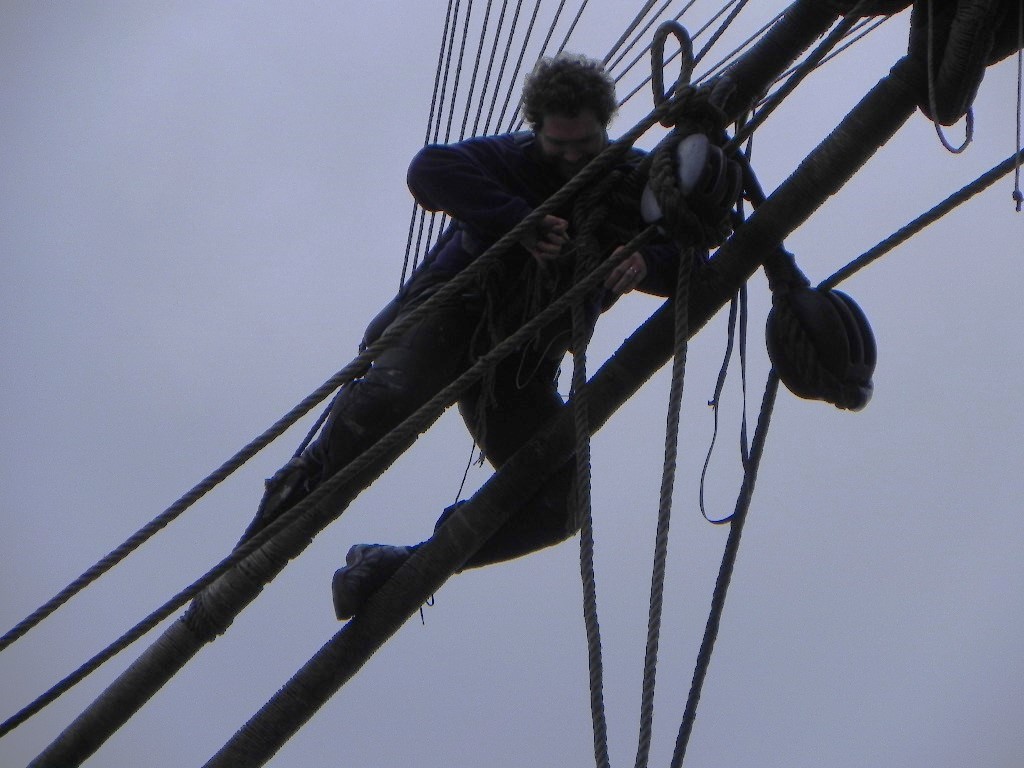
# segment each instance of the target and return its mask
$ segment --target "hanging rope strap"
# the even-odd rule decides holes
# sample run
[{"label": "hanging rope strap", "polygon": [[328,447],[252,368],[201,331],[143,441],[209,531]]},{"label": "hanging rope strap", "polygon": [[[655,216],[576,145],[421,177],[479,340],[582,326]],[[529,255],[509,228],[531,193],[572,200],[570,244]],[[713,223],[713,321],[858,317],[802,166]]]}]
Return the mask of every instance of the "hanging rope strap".
[{"label": "hanging rope strap", "polygon": [[707,673],[724,610],[725,601],[738,553],[743,528],[752,497],[769,425],[778,389],[778,378],[773,371],[769,375],[757,424],[751,446],[751,452],[741,488],[731,520],[729,533],[712,600],[712,605],[699,652],[691,685],[671,762],[671,768],[681,768],[694,723],[704,680]]},{"label": "hanging rope strap", "polygon": [[664,458],[653,563],[641,701],[636,768],[645,768],[648,764],[653,731],[654,700],[663,606],[669,535],[677,459],[680,418],[689,336],[689,303],[690,281],[693,258],[692,247],[680,248],[680,256],[674,305],[675,352],[673,359],[669,399],[667,411]]},{"label": "hanging rope strap", "polygon": [[[580,570],[583,593],[583,612],[588,651],[589,684],[594,753],[596,768],[609,768],[610,764],[603,693],[603,670],[602,647],[597,606],[593,529],[589,405],[587,382],[587,352],[592,333],[592,325],[588,316],[587,300],[585,296],[571,306],[573,366],[570,403],[575,431],[575,512],[580,534]],[[579,282],[586,273],[587,264],[599,258],[600,250],[598,231],[607,211],[607,198],[611,175],[603,183],[577,199],[573,212],[573,219],[577,226],[574,282]]]}]

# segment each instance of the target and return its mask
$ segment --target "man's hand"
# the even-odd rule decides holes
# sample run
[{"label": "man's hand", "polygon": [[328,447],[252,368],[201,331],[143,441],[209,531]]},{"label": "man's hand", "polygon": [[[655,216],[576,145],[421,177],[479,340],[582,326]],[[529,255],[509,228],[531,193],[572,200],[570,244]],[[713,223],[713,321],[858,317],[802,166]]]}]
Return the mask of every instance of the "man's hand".
[{"label": "man's hand", "polygon": [[[648,271],[646,261],[639,252],[633,252],[622,260],[609,274],[604,284],[606,288],[616,295],[621,295],[634,289],[645,277]],[[615,254],[621,254],[626,249],[622,246],[616,249]]]},{"label": "man's hand", "polygon": [[523,236],[520,241],[524,248],[540,263],[556,260],[561,257],[563,247],[568,240],[568,221],[553,215],[545,215],[539,223],[536,230]]}]

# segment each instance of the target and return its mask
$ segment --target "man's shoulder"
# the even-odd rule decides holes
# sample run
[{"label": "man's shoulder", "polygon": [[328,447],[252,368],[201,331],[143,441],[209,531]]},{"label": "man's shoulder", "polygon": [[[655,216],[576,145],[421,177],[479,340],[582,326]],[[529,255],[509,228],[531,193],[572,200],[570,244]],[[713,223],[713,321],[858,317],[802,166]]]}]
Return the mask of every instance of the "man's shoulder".
[{"label": "man's shoulder", "polygon": [[480,146],[484,145],[509,151],[526,151],[535,144],[535,134],[528,130],[514,132],[479,136],[466,139],[463,144]]}]

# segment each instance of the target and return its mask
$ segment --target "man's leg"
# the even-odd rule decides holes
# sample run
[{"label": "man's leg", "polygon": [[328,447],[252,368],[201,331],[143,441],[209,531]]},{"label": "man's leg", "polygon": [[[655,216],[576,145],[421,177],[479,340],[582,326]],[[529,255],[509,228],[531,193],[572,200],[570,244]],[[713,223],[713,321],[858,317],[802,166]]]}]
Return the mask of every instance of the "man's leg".
[{"label": "man's leg", "polygon": [[432,397],[466,368],[466,352],[476,320],[462,309],[447,309],[438,312],[407,331],[377,357],[369,370],[363,377],[343,386],[331,406],[329,414],[318,438],[270,479],[258,512],[242,539],[247,538],[303,499],[322,482],[344,467]]},{"label": "man's leg", "polygon": [[[514,355],[498,366],[492,394],[488,395],[478,386],[459,402],[459,410],[485,456],[495,468],[499,468],[542,428],[561,412],[563,401],[557,390],[557,363],[548,360],[537,369],[522,365],[520,355]],[[549,479],[545,486],[508,520],[498,531],[468,562],[466,567],[477,567],[514,558],[563,541],[578,532],[579,523],[576,519],[574,486],[575,470],[571,464],[565,466]],[[438,522],[439,525],[455,508],[449,508]]]}]

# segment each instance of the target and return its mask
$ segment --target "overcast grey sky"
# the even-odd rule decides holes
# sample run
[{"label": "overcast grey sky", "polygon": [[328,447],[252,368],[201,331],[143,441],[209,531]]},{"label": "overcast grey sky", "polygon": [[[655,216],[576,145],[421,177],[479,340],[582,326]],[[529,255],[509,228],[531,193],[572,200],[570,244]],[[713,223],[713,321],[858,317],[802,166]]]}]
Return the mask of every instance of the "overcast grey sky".
[{"label": "overcast grey sky", "polygon": [[[404,184],[405,164],[423,140],[444,4],[400,3],[125,3],[5,3],[0,31],[0,371],[0,433],[3,437],[0,624],[5,632],[250,440],[351,359],[364,324],[397,288],[411,202]],[[781,394],[686,765],[690,766],[1018,766],[1024,763],[1024,562],[1021,384],[1024,217],[1014,213],[1009,178],[845,285],[871,318],[880,347],[874,400],[857,415]],[[420,622],[414,619],[273,760],[271,765],[587,766],[593,761],[576,541],[528,558],[453,578]],[[87,764],[111,768],[201,765],[337,630],[329,602],[329,578],[354,541],[420,541],[456,493],[471,446],[457,415],[451,412],[273,583],[222,639],[205,649]],[[254,511],[263,483],[306,433],[297,427],[101,582],[0,655],[0,702],[5,719],[225,556]],[[595,533],[612,765],[633,764],[667,392],[663,371],[594,439]],[[1014,150],[1016,67],[1012,59],[990,70],[978,96],[976,142],[961,156],[948,155],[921,114],[788,243],[811,278],[819,280]],[[690,347],[651,765],[668,765],[727,532],[704,522],[697,508],[698,475],[712,433],[709,400],[725,343],[724,318],[717,318]],[[814,77],[756,135],[754,162],[767,189],[775,187],[905,50],[909,14],[902,14]],[[0,766],[21,766],[37,754],[155,637],[154,633],[0,742]],[[734,370],[707,492],[713,514],[730,510],[738,485],[739,388]],[[594,368],[659,302],[630,296],[602,320],[591,354]],[[589,11],[571,47],[602,56],[632,16],[608,1]],[[755,415],[767,366],[762,329],[769,298],[761,275],[751,281],[750,414]],[[722,52],[785,4],[753,3]],[[612,126],[621,133],[649,108],[646,94]],[[712,4],[700,3],[684,21],[696,28]],[[470,491],[490,472],[472,469]]]}]

